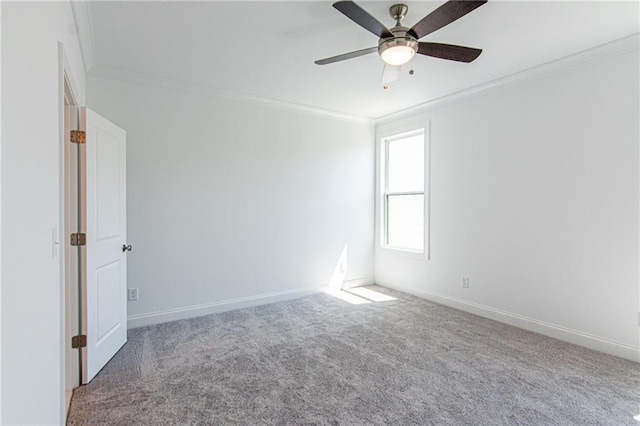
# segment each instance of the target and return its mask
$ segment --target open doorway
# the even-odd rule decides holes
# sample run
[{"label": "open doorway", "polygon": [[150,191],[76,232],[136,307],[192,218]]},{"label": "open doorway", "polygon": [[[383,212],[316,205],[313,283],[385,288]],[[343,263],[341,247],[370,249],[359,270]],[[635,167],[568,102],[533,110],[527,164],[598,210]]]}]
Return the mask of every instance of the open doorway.
[{"label": "open doorway", "polygon": [[64,412],[68,412],[74,389],[92,379],[127,341],[126,291],[127,287],[127,252],[132,249],[126,238],[126,132],[86,107],[78,105],[78,97],[63,46],[59,43],[60,73],[61,142],[60,153],[61,174],[60,179],[60,238],[54,229],[54,245],[62,239],[61,280],[64,284],[64,293],[61,299],[62,361],[61,389],[65,395]]}]

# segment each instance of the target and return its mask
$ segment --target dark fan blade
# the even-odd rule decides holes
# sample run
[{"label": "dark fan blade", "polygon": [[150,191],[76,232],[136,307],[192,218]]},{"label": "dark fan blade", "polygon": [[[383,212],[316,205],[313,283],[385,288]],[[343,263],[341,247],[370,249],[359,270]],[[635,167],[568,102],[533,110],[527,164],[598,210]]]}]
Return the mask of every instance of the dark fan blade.
[{"label": "dark fan blade", "polygon": [[479,7],[488,1],[486,0],[450,0],[432,12],[412,27],[409,31],[413,36],[419,39],[451,23]]},{"label": "dark fan blade", "polygon": [[372,47],[370,48],[364,49],[343,54],[332,57],[318,60],[314,62],[319,65],[323,65],[337,62],[361,56],[378,51],[378,47]]},{"label": "dark fan blade", "polygon": [[358,5],[351,1],[338,1],[332,6],[356,23],[366,29],[380,38],[389,38],[394,36],[391,33],[386,27]]},{"label": "dark fan blade", "polygon": [[418,51],[417,53],[438,58],[468,63],[473,61],[482,53],[482,49],[468,47],[455,45],[437,43],[423,42],[419,42]]}]

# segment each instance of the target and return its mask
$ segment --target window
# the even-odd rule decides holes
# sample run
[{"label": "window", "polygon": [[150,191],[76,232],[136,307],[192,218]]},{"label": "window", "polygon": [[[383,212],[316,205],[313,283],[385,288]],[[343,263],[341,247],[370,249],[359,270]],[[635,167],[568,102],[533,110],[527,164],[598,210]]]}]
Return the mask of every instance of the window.
[{"label": "window", "polygon": [[382,177],[383,197],[382,246],[387,248],[426,254],[425,244],[426,238],[426,197],[425,193],[426,169],[426,154],[425,129],[414,131],[382,139],[383,159],[382,166],[383,170]]}]

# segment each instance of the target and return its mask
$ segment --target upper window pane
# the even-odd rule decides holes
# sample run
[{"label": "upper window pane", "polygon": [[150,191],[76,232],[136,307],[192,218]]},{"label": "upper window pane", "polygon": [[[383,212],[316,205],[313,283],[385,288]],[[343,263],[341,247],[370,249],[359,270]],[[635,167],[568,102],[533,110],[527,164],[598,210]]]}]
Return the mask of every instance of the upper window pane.
[{"label": "upper window pane", "polygon": [[396,139],[388,142],[388,183],[387,192],[420,192],[424,191],[424,162],[425,158],[424,151],[424,133],[400,139]]}]

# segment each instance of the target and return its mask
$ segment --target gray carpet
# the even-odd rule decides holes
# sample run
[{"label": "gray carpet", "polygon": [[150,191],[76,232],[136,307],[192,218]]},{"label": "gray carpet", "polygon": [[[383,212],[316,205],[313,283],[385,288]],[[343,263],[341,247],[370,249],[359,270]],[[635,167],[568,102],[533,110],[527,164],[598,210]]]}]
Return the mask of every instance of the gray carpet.
[{"label": "gray carpet", "polygon": [[499,323],[376,286],[372,289],[398,298],[392,301],[353,305],[324,293],[296,300],[131,330],[128,343],[90,384],[75,390],[68,420],[69,425],[182,425],[229,424],[256,425],[286,424],[361,425],[385,424],[404,425],[579,425],[640,425],[632,416],[640,411],[640,365]]}]

